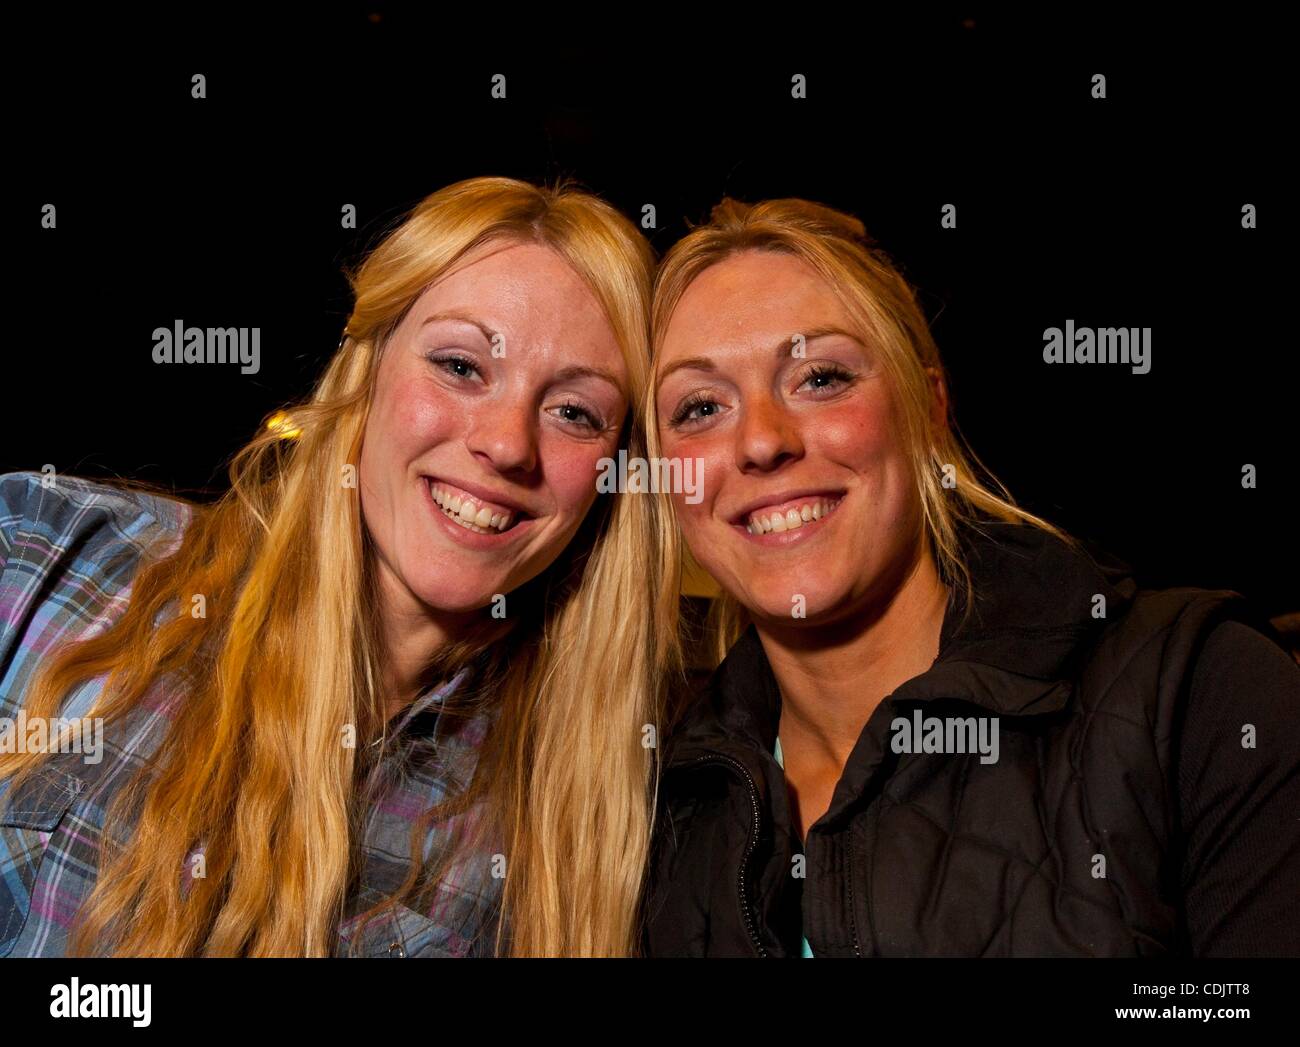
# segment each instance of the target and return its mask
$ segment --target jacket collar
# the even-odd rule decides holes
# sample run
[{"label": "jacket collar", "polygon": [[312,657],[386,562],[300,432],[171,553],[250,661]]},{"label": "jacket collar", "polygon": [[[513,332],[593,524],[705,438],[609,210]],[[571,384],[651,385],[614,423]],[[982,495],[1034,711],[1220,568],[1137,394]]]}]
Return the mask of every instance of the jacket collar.
[{"label": "jacket collar", "polygon": [[[888,697],[895,702],[958,698],[1001,716],[1032,716],[1059,711],[1069,698],[1070,681],[1106,620],[1092,617],[1096,594],[1105,597],[1106,619],[1118,617],[1137,590],[1128,566],[1087,542],[1079,551],[1037,526],[982,520],[978,526],[960,525],[958,534],[971,576],[975,605],[964,623],[955,591],[944,614],[938,658],[926,672],[905,682]],[[671,767],[713,751],[737,756],[756,747],[769,754],[774,746],[781,705],[780,691],[754,626],[750,626],[714,673],[702,697],[683,722],[668,762]]]}]

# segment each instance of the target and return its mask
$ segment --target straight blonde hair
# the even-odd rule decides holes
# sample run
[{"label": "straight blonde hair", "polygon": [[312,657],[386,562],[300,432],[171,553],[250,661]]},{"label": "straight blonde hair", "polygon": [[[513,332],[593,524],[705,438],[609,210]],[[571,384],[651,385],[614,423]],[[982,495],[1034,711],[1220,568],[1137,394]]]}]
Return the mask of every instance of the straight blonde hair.
[{"label": "straight blonde hair", "polygon": [[[383,737],[382,646],[376,624],[374,555],[353,486],[339,478],[357,465],[383,347],[419,294],[488,242],[535,242],[557,251],[585,281],[603,308],[621,347],[636,404],[648,383],[648,309],[654,254],[635,226],[608,204],[566,183],[544,189],[508,178],[474,178],[429,195],[349,276],[355,299],[344,338],[308,401],[287,408],[294,436],[270,424],[232,459],[229,492],[211,506],[198,505],[177,549],[141,563],[127,610],[110,630],[52,654],[27,697],[28,715],[53,716],[76,683],[109,674],[93,714],[112,722],[134,709],[160,679],[174,676],[181,696],[149,777],[137,773],[111,804],[96,885],[74,924],[71,952],[125,956],[322,956],[331,954],[358,861],[366,743]],[[428,673],[436,680],[472,664],[479,686],[449,700],[447,715],[493,714],[471,783],[421,819],[412,835],[410,875],[397,893],[367,914],[373,916],[418,890],[426,899],[443,871],[489,841],[507,857],[495,952],[519,956],[615,956],[635,952],[637,907],[648,849],[654,749],[642,745],[642,726],[658,717],[652,667],[665,644],[653,621],[642,553],[656,532],[651,499],[602,494],[572,543],[550,569],[511,596],[511,613],[438,654]],[[436,819],[475,825],[426,868],[425,834]],[[206,873],[182,896],[180,872],[189,849],[206,842]],[[30,775],[44,754],[0,755],[0,777]],[[635,412],[620,437],[629,454],[645,453]],[[118,844],[113,830],[139,808],[130,840]],[[193,593],[206,595],[208,618],[186,614]],[[347,726],[356,725],[356,747],[339,743]]]}]

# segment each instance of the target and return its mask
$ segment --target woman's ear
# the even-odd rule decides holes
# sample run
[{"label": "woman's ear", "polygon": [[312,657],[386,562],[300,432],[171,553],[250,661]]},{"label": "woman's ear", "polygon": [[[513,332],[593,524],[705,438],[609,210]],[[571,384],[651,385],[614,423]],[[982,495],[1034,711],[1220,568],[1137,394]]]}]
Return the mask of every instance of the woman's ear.
[{"label": "woman's ear", "polygon": [[930,405],[930,419],[933,430],[939,432],[946,430],[949,404],[946,383],[941,369],[933,366],[924,368],[930,381],[931,390]]}]

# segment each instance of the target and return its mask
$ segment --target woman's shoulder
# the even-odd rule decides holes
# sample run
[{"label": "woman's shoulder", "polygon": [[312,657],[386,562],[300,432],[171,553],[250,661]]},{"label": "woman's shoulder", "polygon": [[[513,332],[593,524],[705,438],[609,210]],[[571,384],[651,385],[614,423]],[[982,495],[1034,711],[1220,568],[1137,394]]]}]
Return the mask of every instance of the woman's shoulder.
[{"label": "woman's shoulder", "polygon": [[45,652],[67,639],[82,638],[111,624],[126,607],[135,575],[145,552],[165,556],[175,549],[192,515],[189,504],[141,490],[44,472],[14,472],[0,475],[0,665],[8,668],[0,677],[0,710],[18,704]]},{"label": "woman's shoulder", "polygon": [[0,522],[8,527],[21,520],[39,520],[54,523],[70,521],[90,510],[98,510],[124,524],[147,516],[165,528],[180,529],[187,523],[192,512],[189,503],[132,481],[111,482],[43,471],[17,471],[0,474]]},{"label": "woman's shoulder", "polygon": [[1216,716],[1225,709],[1232,710],[1229,717],[1237,727],[1262,717],[1283,728],[1289,739],[1300,738],[1296,730],[1300,722],[1300,658],[1277,633],[1257,621],[1229,618],[1217,622],[1209,629],[1193,663],[1190,702],[1192,708],[1216,709]]},{"label": "woman's shoulder", "polygon": [[83,558],[120,549],[142,552],[164,538],[179,537],[192,518],[192,506],[185,501],[142,488],[47,472],[23,471],[0,474],[0,569],[38,570],[75,547]]},{"label": "woman's shoulder", "polygon": [[1207,658],[1215,664],[1252,658],[1271,651],[1287,660],[1291,658],[1290,647],[1263,612],[1259,604],[1234,590],[1180,586],[1176,587],[1138,589],[1123,609],[1120,621],[1145,640],[1147,633],[1160,632],[1182,641],[1191,662],[1196,665]]}]

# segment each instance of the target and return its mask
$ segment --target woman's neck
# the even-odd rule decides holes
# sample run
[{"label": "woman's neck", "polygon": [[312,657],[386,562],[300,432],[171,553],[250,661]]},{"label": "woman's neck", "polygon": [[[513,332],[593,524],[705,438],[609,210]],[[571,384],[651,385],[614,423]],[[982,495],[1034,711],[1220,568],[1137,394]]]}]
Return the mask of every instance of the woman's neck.
[{"label": "woman's neck", "polygon": [[379,576],[380,618],[383,669],[380,684],[386,723],[395,718],[419,696],[425,684],[425,673],[436,654],[465,635],[481,617],[478,613],[448,614],[435,612],[420,600],[385,568],[381,568]]},{"label": "woman's neck", "polygon": [[782,695],[780,734],[784,755],[794,751],[803,765],[842,770],[875,707],[904,682],[927,671],[937,656],[949,591],[940,578],[926,543],[922,543],[919,553],[903,579],[884,599],[843,621],[810,629],[757,623],[756,628]]}]

